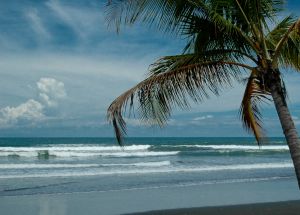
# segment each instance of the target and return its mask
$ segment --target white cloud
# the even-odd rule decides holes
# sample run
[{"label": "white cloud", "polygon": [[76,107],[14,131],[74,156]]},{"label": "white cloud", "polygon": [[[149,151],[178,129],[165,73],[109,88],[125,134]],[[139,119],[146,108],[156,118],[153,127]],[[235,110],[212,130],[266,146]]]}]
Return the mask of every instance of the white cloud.
[{"label": "white cloud", "polygon": [[38,11],[35,9],[31,9],[33,10],[29,10],[26,14],[26,18],[27,17],[31,25],[31,27],[35,32],[36,33],[41,37],[39,38],[45,39],[49,39],[51,38],[51,34],[48,31],[43,24],[43,23],[39,15],[38,16]]},{"label": "white cloud", "polygon": [[293,122],[294,120],[295,125],[298,125],[296,126],[300,125],[300,118],[296,116],[292,116]]},{"label": "white cloud", "polygon": [[124,118],[125,121],[127,125],[129,125],[135,127],[143,126],[150,127],[151,125],[155,125],[156,124],[153,120],[151,123],[151,120],[147,121],[147,122],[142,120],[131,118]]},{"label": "white cloud", "polygon": [[[60,105],[57,109],[69,116],[82,116],[82,121],[87,120],[86,115],[92,113],[96,115],[105,115],[107,108],[114,98],[140,81],[144,76],[151,61],[148,56],[141,56],[138,61],[131,59],[122,58],[122,59],[117,58],[115,59],[110,56],[97,55],[95,56],[87,55],[54,53],[50,54],[40,53],[36,53],[1,55],[0,66],[0,70],[3,77],[11,77],[11,79],[0,80],[1,89],[0,94],[1,99],[0,103],[0,107],[4,107],[8,104],[19,104],[25,101],[35,93],[37,93],[39,101],[46,105],[47,103],[40,91],[36,92],[36,80],[40,80],[41,74],[45,77],[55,77],[57,80],[62,81],[67,89],[68,99],[63,99],[64,105]],[[28,85],[32,86],[30,90],[24,90]],[[7,97],[7,101],[3,100]]]},{"label": "white cloud", "polygon": [[52,107],[57,106],[57,102],[58,100],[66,97],[65,86],[64,88],[64,83],[56,80],[57,79],[51,78],[42,78],[37,82],[37,86],[39,91],[39,95],[41,99],[47,106]]},{"label": "white cloud", "polygon": [[74,25],[72,20],[68,13],[65,11],[59,2],[60,1],[55,0],[51,0],[47,2],[46,5],[53,11],[66,23],[70,25],[76,29],[76,26]]},{"label": "white cloud", "polygon": [[89,35],[98,32],[99,28],[94,26],[100,26],[101,23],[103,23],[103,17],[101,13],[100,12],[100,8],[93,8],[97,10],[94,11],[92,7],[87,9],[83,7],[79,8],[68,6],[65,5],[60,3],[60,1],[56,0],[51,0],[46,3],[46,4],[58,18],[72,29],[79,37],[84,38]]},{"label": "white cloud", "polygon": [[41,120],[45,117],[43,113],[43,105],[37,101],[32,99],[29,99],[28,101],[19,105],[15,107],[12,107],[8,106],[1,109],[0,110],[0,126],[3,127],[9,127],[19,122],[20,121],[26,121],[35,122]]},{"label": "white cloud", "polygon": [[0,109],[0,127],[10,127],[19,124],[34,124],[39,121],[46,119],[47,117],[45,114],[45,108],[52,108],[58,105],[58,100],[66,97],[66,91],[65,93],[64,83],[57,80],[53,78],[42,78],[36,83],[39,94],[40,102],[34,99],[30,99],[23,103],[19,105],[14,107],[8,106]]},{"label": "white cloud", "polygon": [[204,115],[206,116],[197,117],[192,120],[196,121],[201,121],[207,119],[213,118],[213,115]]}]

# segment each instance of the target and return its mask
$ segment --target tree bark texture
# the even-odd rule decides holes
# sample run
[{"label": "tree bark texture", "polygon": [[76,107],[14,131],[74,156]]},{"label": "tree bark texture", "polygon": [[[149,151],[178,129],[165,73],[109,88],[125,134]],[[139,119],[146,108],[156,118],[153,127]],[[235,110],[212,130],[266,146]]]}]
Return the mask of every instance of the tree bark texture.
[{"label": "tree bark texture", "polygon": [[274,74],[274,72],[267,74],[273,76],[267,81],[269,81],[268,85],[277,111],[283,131],[284,134],[288,145],[293,162],[295,170],[299,188],[300,190],[300,143],[298,134],[294,123],[286,102],[285,98],[284,91],[279,74],[279,70],[277,73],[276,70]]}]

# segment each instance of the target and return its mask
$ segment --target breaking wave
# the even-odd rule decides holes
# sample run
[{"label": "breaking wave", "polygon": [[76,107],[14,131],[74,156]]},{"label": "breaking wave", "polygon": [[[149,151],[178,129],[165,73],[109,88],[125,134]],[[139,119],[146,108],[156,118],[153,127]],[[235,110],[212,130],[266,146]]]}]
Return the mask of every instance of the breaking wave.
[{"label": "breaking wave", "polygon": [[87,170],[88,171],[72,172],[74,171],[66,172],[58,172],[42,173],[18,175],[0,175],[0,179],[19,178],[37,178],[42,177],[40,178],[49,177],[72,177],[89,176],[112,175],[138,174],[149,174],[162,173],[193,172],[202,172],[225,171],[233,171],[237,170],[238,171],[268,169],[272,169],[291,168],[293,167],[292,163],[257,163],[255,164],[249,164],[229,165],[205,166],[197,168],[176,167],[166,168],[138,169],[114,170],[102,171],[104,170],[98,171],[94,171],[96,170],[91,171]]},{"label": "breaking wave", "polygon": [[288,151],[289,149],[287,145],[270,145],[258,146],[252,145],[254,146],[248,145],[163,145],[164,147],[179,148],[197,148],[202,149],[221,150],[228,150],[247,151],[251,150],[256,151],[260,150],[263,151]]},{"label": "breaking wave", "polygon": [[46,169],[65,168],[82,168],[101,167],[116,167],[127,166],[146,167],[154,167],[167,166],[171,164],[171,162],[169,161],[159,161],[157,162],[143,162],[133,163],[129,163],[121,164],[123,163],[107,164],[0,164],[0,169]]}]

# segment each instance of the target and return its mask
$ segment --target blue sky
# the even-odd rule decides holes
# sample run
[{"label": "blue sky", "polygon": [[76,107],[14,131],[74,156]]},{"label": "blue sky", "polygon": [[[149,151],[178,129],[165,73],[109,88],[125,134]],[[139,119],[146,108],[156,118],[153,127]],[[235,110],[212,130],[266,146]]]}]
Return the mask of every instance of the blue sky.
[{"label": "blue sky", "polygon": [[[180,53],[184,45],[184,41],[171,35],[161,33],[143,26],[125,27],[118,36],[113,29],[108,28],[104,17],[105,1],[89,0],[84,1],[50,0],[30,0],[24,1],[13,0],[0,2],[0,71],[1,75],[0,84],[0,136],[114,136],[111,126],[107,124],[105,116],[106,109],[115,97],[144,78],[149,65],[161,56]],[[190,111],[182,111],[176,110],[167,127],[163,129],[150,128],[142,125],[135,119],[128,119],[129,136],[244,136],[248,135],[242,128],[238,115],[238,110],[244,89],[239,83],[234,88],[225,90],[222,96],[217,98],[213,97],[205,103],[193,106]],[[296,123],[300,128],[300,102],[299,91],[300,75],[292,71],[287,71],[285,76],[289,94],[289,104]],[[282,132],[272,104],[264,108],[264,117],[268,135],[273,136],[281,136]],[[299,0],[288,1],[288,11],[300,15],[300,6]]]}]

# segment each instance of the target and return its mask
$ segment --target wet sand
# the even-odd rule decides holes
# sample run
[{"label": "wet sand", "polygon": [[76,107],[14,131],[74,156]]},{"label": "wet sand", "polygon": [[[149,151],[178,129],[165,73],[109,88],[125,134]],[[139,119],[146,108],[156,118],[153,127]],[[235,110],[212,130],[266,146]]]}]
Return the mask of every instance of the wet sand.
[{"label": "wet sand", "polygon": [[174,209],[168,210],[152,211],[140,213],[136,213],[126,214],[127,215],[221,215],[219,214],[226,215],[283,215],[300,215],[300,201],[298,200],[296,201],[287,201],[283,202],[263,203],[252,204],[240,205],[224,206],[212,207],[189,208],[181,209]]},{"label": "wet sand", "polygon": [[[139,213],[150,211],[146,214],[211,214],[245,214],[243,215],[253,214],[257,215],[261,214],[266,215],[270,214],[274,215],[279,214],[300,214],[300,192],[295,179],[287,179],[267,181],[261,181],[242,183],[216,184],[187,186],[181,186],[159,187],[103,191],[98,191],[82,193],[43,194],[11,196],[0,196],[0,214],[7,215],[102,215],[109,215]],[[271,202],[282,202],[285,201],[291,201],[283,203],[250,205],[240,206],[244,204],[253,204]],[[176,209],[178,208],[192,208],[190,209]],[[238,205],[232,207],[227,205]],[[152,212],[159,210],[161,212]],[[298,200],[296,202],[291,200]]]}]

